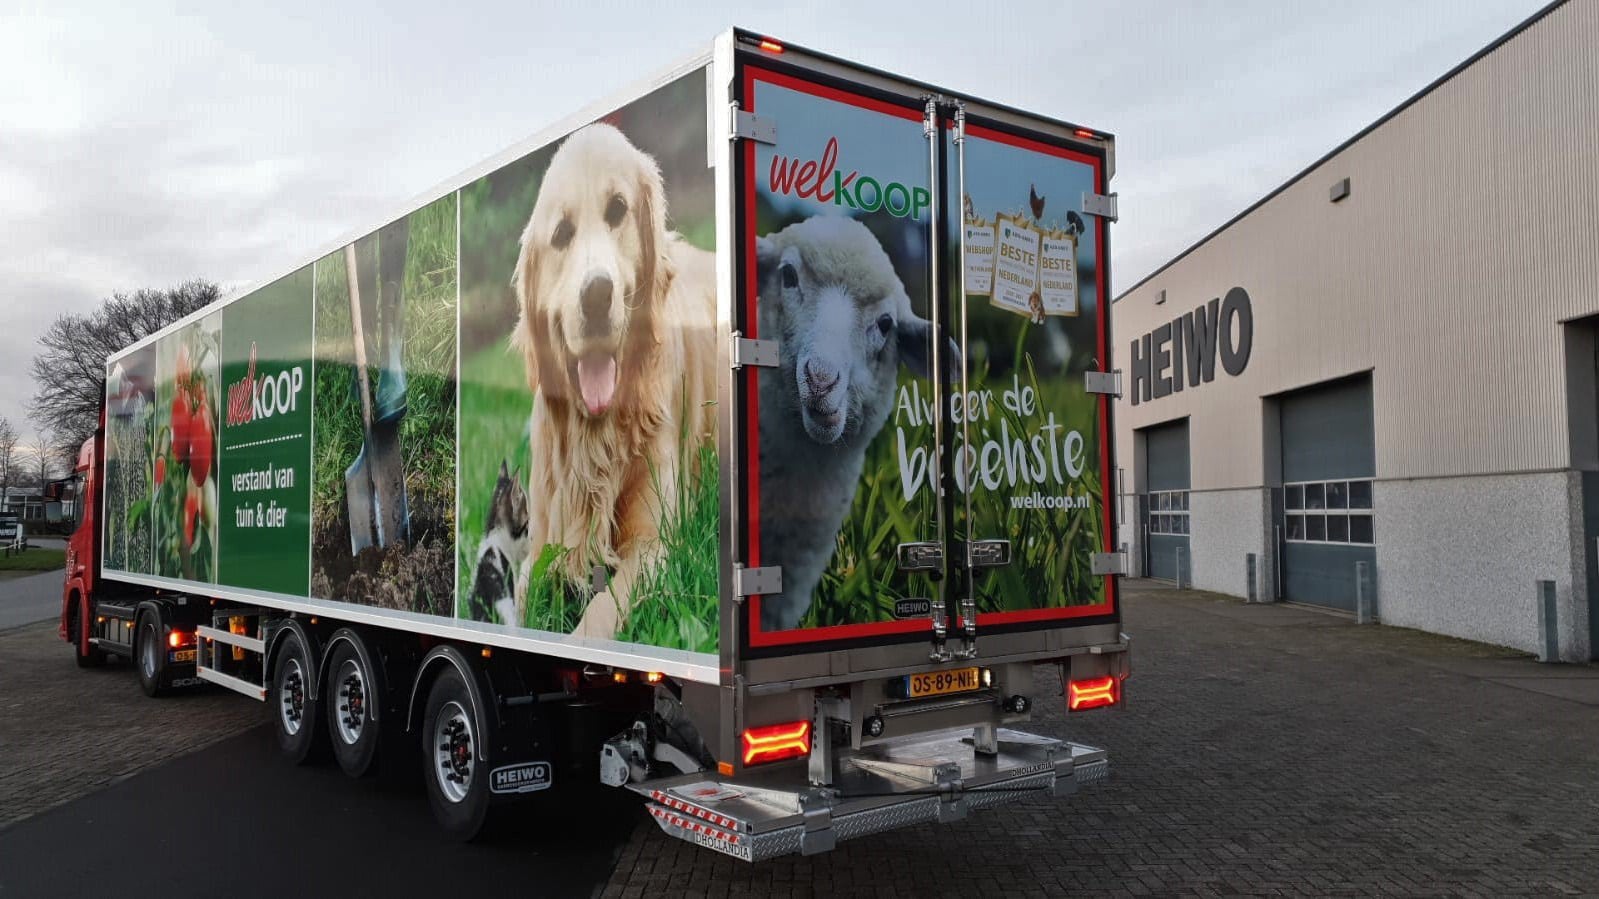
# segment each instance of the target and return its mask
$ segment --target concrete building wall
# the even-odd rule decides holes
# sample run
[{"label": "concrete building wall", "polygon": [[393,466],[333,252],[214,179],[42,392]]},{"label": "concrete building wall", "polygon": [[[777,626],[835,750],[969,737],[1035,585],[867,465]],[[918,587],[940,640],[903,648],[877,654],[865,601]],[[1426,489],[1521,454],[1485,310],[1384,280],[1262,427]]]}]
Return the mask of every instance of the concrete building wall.
[{"label": "concrete building wall", "polygon": [[[1247,554],[1254,553],[1257,559],[1257,586],[1271,586],[1272,568],[1271,514],[1269,492],[1261,487],[1229,490],[1196,491],[1190,494],[1191,524],[1197,535],[1191,539],[1193,581],[1195,588],[1248,597]],[[1257,595],[1269,599],[1272,593],[1268,591]]]},{"label": "concrete building wall", "polygon": [[1580,474],[1568,472],[1534,474],[1393,480],[1380,483],[1373,497],[1381,533],[1377,558],[1377,614],[1382,622],[1537,652],[1540,644],[1535,582],[1544,578],[1556,582],[1561,657],[1572,662],[1589,659],[1588,620],[1581,547],[1573,544],[1574,533],[1580,542]]}]

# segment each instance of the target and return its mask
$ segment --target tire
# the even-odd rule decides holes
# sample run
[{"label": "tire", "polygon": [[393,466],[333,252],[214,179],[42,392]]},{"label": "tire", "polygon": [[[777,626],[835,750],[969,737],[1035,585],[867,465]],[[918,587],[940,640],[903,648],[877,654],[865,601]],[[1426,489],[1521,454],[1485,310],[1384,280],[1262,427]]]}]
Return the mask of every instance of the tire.
[{"label": "tire", "polygon": [[315,691],[310,653],[298,632],[291,630],[284,638],[275,658],[268,703],[280,752],[295,765],[303,764],[312,759],[319,742],[321,728],[320,705]]},{"label": "tire", "polygon": [[371,657],[370,647],[364,645],[365,657],[350,640],[361,640],[352,633],[349,640],[336,640],[325,669],[326,677],[322,701],[326,711],[329,739],[334,757],[345,774],[353,778],[362,778],[375,771],[382,736],[380,719],[385,695],[381,676],[368,661]]},{"label": "tire", "polygon": [[168,692],[167,655],[165,649],[161,623],[156,615],[146,613],[138,619],[134,650],[134,659],[141,688],[146,695],[153,698]]},{"label": "tire", "polygon": [[484,830],[490,803],[490,788],[487,765],[474,756],[490,737],[478,732],[479,715],[471,692],[459,671],[454,666],[446,666],[433,683],[428,696],[421,735],[426,788],[435,819],[450,838],[461,841],[473,840]]},{"label": "tire", "polygon": [[74,657],[78,668],[95,668],[103,666],[106,660],[106,653],[98,647],[88,643],[88,638],[83,629],[79,602],[74,599],[74,608],[69,615],[69,633],[73,635]]}]

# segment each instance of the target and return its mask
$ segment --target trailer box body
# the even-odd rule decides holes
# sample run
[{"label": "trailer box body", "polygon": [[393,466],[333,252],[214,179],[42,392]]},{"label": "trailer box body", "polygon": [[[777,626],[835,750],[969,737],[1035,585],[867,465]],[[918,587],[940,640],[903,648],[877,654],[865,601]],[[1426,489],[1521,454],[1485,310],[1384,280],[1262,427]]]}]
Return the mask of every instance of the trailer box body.
[{"label": "trailer box body", "polygon": [[[948,795],[838,803],[849,792],[1021,782],[1063,790],[1074,768],[1102,774],[1104,753],[1004,730],[1060,685],[1032,683],[1035,662],[1118,679],[1126,672],[1116,576],[1108,302],[1111,137],[733,31],[701,56],[444,184],[394,218],[108,359],[100,579],[641,673],[671,681],[713,767],[642,783],[619,744],[607,747],[612,782],[630,781],[668,830],[744,858],[825,847],[814,814],[824,793],[832,813],[869,829],[952,814]],[[802,742],[799,762],[766,764],[765,749]],[[961,810],[1005,797],[971,795]]]}]

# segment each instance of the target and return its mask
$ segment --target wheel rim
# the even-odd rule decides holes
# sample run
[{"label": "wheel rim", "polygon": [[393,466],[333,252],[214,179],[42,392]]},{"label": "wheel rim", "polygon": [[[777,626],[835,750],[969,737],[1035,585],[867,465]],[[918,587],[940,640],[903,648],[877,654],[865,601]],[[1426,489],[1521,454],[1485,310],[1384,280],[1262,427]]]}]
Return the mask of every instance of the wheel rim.
[{"label": "wheel rim", "polygon": [[144,674],[147,679],[155,677],[158,663],[158,648],[154,625],[146,624],[144,628],[145,637],[141,654],[142,665]]},{"label": "wheel rim", "polygon": [[305,686],[304,673],[299,658],[290,657],[285,660],[277,687],[279,702],[279,713],[280,725],[286,734],[292,736],[298,734],[302,726],[305,709]]},{"label": "wheel rim", "polygon": [[469,715],[461,704],[450,700],[439,711],[432,736],[436,759],[434,775],[443,795],[452,803],[462,802],[470,790],[473,774],[473,730]]},{"label": "wheel rim", "polygon": [[361,668],[353,658],[345,661],[340,667],[335,680],[338,686],[336,722],[339,735],[345,744],[354,745],[360,740],[367,720],[365,708],[367,689]]}]

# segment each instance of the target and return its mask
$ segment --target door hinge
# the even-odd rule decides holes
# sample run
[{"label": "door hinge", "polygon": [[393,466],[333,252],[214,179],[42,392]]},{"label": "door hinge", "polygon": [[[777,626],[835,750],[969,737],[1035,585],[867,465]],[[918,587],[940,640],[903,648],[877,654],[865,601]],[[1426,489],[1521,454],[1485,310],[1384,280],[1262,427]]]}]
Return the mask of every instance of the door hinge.
[{"label": "door hinge", "polygon": [[734,104],[732,108],[731,138],[735,140],[744,139],[766,144],[776,144],[778,140],[777,127],[775,118],[744,111]]},{"label": "door hinge", "polygon": [[735,331],[733,338],[731,356],[731,368],[738,369],[746,366],[761,367],[777,367],[779,363],[778,341],[747,338]]},{"label": "door hinge", "polygon": [[1085,371],[1086,391],[1092,394],[1102,394],[1117,398],[1122,397],[1121,382],[1121,370],[1115,370],[1107,372],[1092,370]]},{"label": "door hinge", "polygon": [[741,565],[735,565],[733,571],[733,592],[736,597],[743,597],[755,595],[774,595],[782,592],[782,569],[778,566],[756,567],[745,567]]},{"label": "door hinge", "polygon": [[1109,553],[1097,553],[1092,556],[1091,571],[1093,575],[1126,575],[1127,557],[1126,552],[1113,552]]},{"label": "door hinge", "polygon": [[1117,193],[1112,193],[1105,195],[1097,194],[1086,190],[1082,195],[1082,209],[1086,214],[1098,216],[1113,222],[1118,221],[1118,214]]}]

